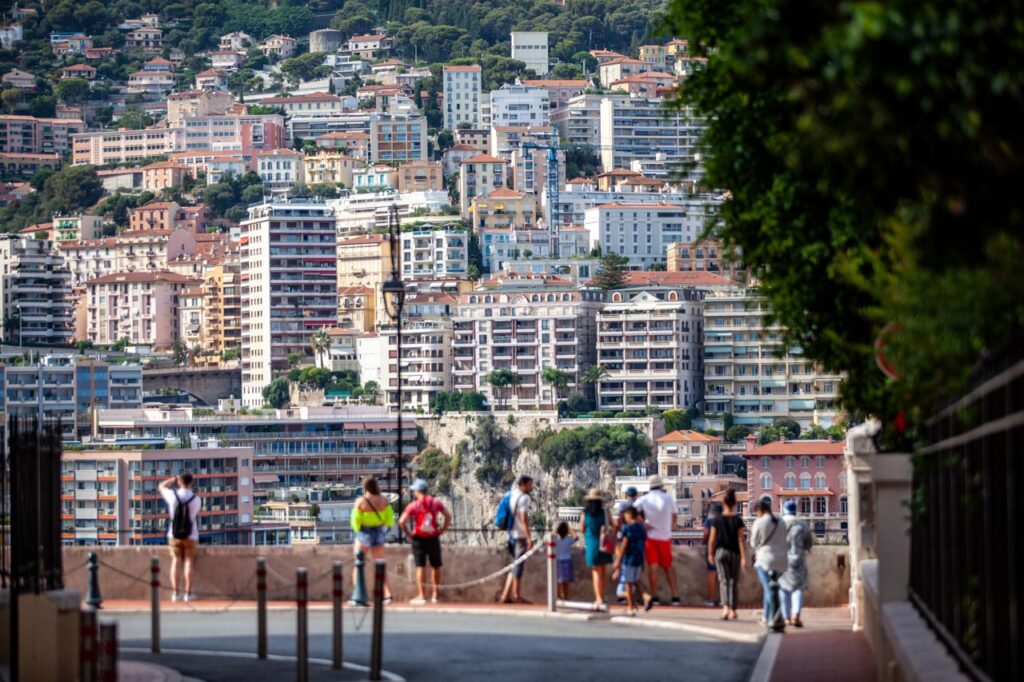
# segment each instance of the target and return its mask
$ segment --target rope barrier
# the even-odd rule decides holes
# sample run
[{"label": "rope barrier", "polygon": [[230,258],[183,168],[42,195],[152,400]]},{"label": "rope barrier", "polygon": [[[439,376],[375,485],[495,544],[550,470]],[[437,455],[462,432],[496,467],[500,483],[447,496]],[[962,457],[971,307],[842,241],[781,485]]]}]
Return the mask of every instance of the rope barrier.
[{"label": "rope barrier", "polygon": [[[458,583],[439,584],[435,587],[440,590],[450,590],[466,588],[485,583],[511,571],[520,564],[545,547],[545,542],[536,542],[530,550],[500,569],[480,578]],[[415,584],[415,579],[401,575],[394,574],[402,581],[409,584]]]}]

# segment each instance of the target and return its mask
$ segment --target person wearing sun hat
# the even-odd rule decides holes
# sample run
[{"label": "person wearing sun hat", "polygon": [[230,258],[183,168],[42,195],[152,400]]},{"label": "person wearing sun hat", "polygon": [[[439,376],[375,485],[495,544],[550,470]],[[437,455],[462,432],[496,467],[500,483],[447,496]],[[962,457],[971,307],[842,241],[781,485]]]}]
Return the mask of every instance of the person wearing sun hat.
[{"label": "person wearing sun hat", "polygon": [[[594,602],[595,606],[603,606],[608,564],[612,564],[615,545],[614,531],[608,511],[604,504],[604,497],[598,489],[591,488],[584,499],[584,508],[580,518],[580,534],[585,538],[585,550],[586,564],[591,570],[595,598]],[[611,538],[609,543],[605,538]]]},{"label": "person wearing sun hat", "polygon": [[646,541],[645,552],[651,593],[654,597],[654,603],[658,604],[657,589],[658,567],[665,575],[670,586],[673,607],[681,605],[678,595],[676,577],[673,569],[672,536],[678,517],[675,501],[664,489],[665,483],[659,475],[652,475],[648,481],[649,490],[633,506],[644,515],[648,533]]}]

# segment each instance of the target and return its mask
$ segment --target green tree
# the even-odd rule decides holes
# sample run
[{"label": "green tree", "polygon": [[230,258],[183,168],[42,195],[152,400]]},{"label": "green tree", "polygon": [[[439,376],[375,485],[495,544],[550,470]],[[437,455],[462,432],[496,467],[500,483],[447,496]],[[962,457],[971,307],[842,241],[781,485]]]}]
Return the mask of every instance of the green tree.
[{"label": "green tree", "polygon": [[90,86],[89,81],[79,78],[70,78],[59,81],[54,90],[57,97],[66,104],[77,104],[82,102],[88,97],[90,90]]},{"label": "green tree", "polygon": [[690,407],[685,410],[679,409],[670,409],[662,413],[666,433],[670,433],[679,430],[691,430],[693,427],[693,421],[699,414],[696,408]]},{"label": "green tree", "polygon": [[380,388],[377,382],[369,379],[363,386],[363,390],[368,402],[375,404],[380,392]]},{"label": "green tree", "polygon": [[151,116],[147,113],[138,109],[127,109],[117,121],[116,128],[136,129],[143,129],[153,124],[154,122]]},{"label": "green tree", "polygon": [[327,363],[324,361],[327,357],[331,346],[331,341],[329,336],[325,330],[320,329],[311,336],[310,340],[310,344],[317,366],[323,366]]},{"label": "green tree", "polygon": [[89,340],[80,340],[75,345],[80,355],[86,355],[87,351],[93,348],[93,342]]},{"label": "green tree", "polygon": [[102,197],[103,187],[94,167],[89,165],[80,165],[65,168],[47,178],[42,189],[42,200],[47,207],[53,210],[69,214],[76,213],[93,206]]},{"label": "green tree", "polygon": [[275,379],[263,389],[262,393],[265,402],[275,408],[279,409],[288,406],[290,399],[289,386],[286,379],[280,377]]},{"label": "green tree", "polygon": [[615,289],[621,287],[625,280],[625,267],[628,263],[628,259],[617,254],[610,253],[601,257],[600,264],[598,269],[593,279],[595,284],[601,289],[606,291]]},{"label": "green tree", "polygon": [[307,53],[305,54],[290,58],[281,62],[280,67],[280,71],[290,83],[296,84],[302,81],[312,80],[315,76],[315,72],[316,68],[324,63],[324,56],[320,53]]},{"label": "green tree", "polygon": [[500,400],[501,405],[504,407],[507,403],[507,397],[506,390],[514,384],[516,379],[515,375],[510,369],[502,368],[490,372],[486,377],[487,382],[491,385]]},{"label": "green tree", "polygon": [[751,432],[750,428],[744,425],[734,425],[725,432],[724,439],[729,443],[737,443],[744,440]]},{"label": "green tree", "polygon": [[176,339],[172,347],[172,362],[177,366],[182,366],[186,363],[188,355],[187,349],[183,341],[180,339]]},{"label": "green tree", "polygon": [[544,367],[541,373],[541,381],[546,384],[550,385],[554,389],[556,401],[560,399],[564,391],[567,389],[572,378],[569,373],[554,367]]},{"label": "green tree", "polygon": [[0,102],[2,102],[3,108],[6,113],[10,114],[14,113],[17,108],[20,104],[22,100],[22,91],[16,88],[5,88],[0,94]]}]

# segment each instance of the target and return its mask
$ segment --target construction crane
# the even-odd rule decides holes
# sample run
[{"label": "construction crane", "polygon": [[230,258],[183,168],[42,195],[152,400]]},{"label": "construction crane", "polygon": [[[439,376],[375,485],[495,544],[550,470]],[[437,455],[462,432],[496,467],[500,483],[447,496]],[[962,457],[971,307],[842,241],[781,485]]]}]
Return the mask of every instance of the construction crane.
[{"label": "construction crane", "polygon": [[532,162],[534,150],[546,151],[546,174],[545,185],[547,200],[548,215],[547,216],[549,232],[551,236],[551,253],[554,258],[559,258],[560,242],[560,228],[558,199],[559,195],[559,188],[558,153],[561,147],[557,145],[542,145],[528,142],[518,145],[521,149],[528,150],[528,157]]}]

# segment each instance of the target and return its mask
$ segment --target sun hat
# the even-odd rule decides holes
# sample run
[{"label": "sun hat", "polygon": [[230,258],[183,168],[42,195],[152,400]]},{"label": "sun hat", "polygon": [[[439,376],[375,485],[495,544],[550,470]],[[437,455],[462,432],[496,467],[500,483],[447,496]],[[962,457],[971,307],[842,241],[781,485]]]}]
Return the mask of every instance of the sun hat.
[{"label": "sun hat", "polygon": [[603,500],[604,498],[600,490],[596,488],[591,488],[584,499],[588,501],[599,500]]},{"label": "sun hat", "polygon": [[660,476],[656,475],[649,476],[648,482],[650,489],[661,488],[664,486],[664,482]]}]

